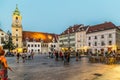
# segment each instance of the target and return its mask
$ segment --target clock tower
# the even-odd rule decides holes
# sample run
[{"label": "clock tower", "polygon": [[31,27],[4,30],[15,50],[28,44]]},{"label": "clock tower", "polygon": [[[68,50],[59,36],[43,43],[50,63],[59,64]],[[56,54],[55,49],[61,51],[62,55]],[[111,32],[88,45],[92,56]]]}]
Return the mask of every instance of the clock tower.
[{"label": "clock tower", "polygon": [[17,48],[22,48],[23,43],[22,42],[22,29],[23,31],[22,26],[22,17],[19,10],[17,5],[16,4],[16,9],[14,11],[12,15],[12,38],[13,42]]}]

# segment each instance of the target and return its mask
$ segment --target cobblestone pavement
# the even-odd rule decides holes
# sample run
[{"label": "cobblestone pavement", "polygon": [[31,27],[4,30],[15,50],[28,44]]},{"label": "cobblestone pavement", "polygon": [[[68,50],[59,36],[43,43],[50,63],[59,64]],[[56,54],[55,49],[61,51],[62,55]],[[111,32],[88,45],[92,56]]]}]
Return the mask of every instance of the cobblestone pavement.
[{"label": "cobblestone pavement", "polygon": [[9,78],[12,80],[120,80],[120,75],[119,77],[120,71],[120,65],[109,65],[97,63],[90,63],[86,57],[84,57],[76,63],[75,58],[71,58],[70,64],[65,66],[61,60],[57,61],[54,60],[54,58],[52,59],[48,57],[45,55],[36,55],[34,59],[35,60],[28,60],[24,63],[22,63],[22,59],[20,63],[16,63],[15,58],[16,57],[9,57],[7,58],[8,62],[8,64],[12,67],[15,72],[13,72],[9,71]]}]

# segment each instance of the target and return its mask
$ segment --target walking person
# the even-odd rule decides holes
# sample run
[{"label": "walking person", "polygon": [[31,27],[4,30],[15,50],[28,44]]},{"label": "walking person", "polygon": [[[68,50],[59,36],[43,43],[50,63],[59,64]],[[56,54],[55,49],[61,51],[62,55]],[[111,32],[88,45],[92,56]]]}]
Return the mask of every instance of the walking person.
[{"label": "walking person", "polygon": [[31,54],[31,58],[34,59],[34,52],[32,50]]},{"label": "walking person", "polygon": [[60,57],[62,60],[63,62],[63,54],[60,50]]},{"label": "walking person", "polygon": [[68,51],[67,54],[67,62],[69,65],[70,59],[70,51]]},{"label": "walking person", "polygon": [[7,60],[4,55],[5,55],[5,51],[1,48],[0,49],[0,80],[8,80],[8,69],[12,71],[12,69],[8,66],[7,61]]},{"label": "walking person", "polygon": [[26,53],[24,51],[22,54],[23,64],[25,62],[26,58]]},{"label": "walking person", "polygon": [[20,53],[17,53],[16,58],[17,56],[17,63],[19,63]]},{"label": "walking person", "polygon": [[79,53],[77,49],[76,56],[76,61],[78,61],[78,59]]},{"label": "walking person", "polygon": [[55,51],[55,56],[56,56],[55,60],[58,61],[58,56],[59,58],[58,51]]}]

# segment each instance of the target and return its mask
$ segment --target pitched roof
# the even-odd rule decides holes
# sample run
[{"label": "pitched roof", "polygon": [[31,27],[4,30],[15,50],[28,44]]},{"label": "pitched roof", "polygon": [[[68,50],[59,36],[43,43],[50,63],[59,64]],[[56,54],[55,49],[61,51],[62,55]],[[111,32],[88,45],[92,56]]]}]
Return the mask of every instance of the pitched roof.
[{"label": "pitched roof", "polygon": [[104,23],[92,26],[90,26],[86,33],[91,33],[101,31],[112,29],[116,28],[116,26],[111,22],[106,22]]},{"label": "pitched roof", "polygon": [[52,42],[54,38],[56,43],[58,36],[57,34],[48,33],[38,32],[24,31],[23,30],[22,37],[23,35],[22,39],[23,37],[23,42],[26,41],[27,38],[30,42],[33,42],[35,40],[37,42],[43,41],[44,42],[49,43],[47,42]]},{"label": "pitched roof", "polygon": [[65,31],[60,34],[63,35],[70,33],[75,33],[78,28],[81,27],[82,24],[78,25],[75,25],[66,29]]}]

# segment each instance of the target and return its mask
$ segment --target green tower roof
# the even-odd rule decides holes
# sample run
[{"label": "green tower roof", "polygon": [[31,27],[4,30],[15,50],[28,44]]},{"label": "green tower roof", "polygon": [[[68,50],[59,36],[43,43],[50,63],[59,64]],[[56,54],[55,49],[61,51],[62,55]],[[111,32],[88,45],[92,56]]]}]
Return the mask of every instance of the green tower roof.
[{"label": "green tower roof", "polygon": [[20,16],[20,12],[16,3],[16,8],[14,12],[13,11],[13,15],[17,15]]}]

